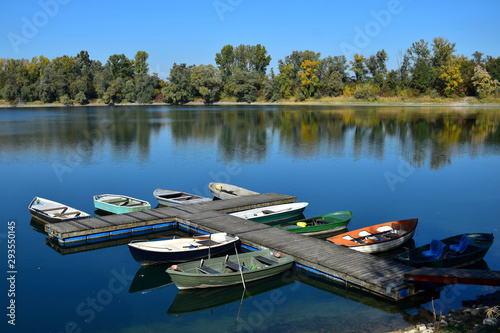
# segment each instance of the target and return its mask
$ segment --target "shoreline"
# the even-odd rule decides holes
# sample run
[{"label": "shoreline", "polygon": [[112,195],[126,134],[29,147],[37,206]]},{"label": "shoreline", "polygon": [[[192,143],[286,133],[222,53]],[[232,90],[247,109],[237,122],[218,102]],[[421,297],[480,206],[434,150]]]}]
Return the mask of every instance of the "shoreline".
[{"label": "shoreline", "polygon": [[27,108],[50,107],[101,107],[142,106],[200,106],[249,105],[270,105],[293,106],[357,106],[388,107],[392,106],[411,107],[428,107],[479,108],[500,108],[500,103],[470,103],[467,101],[451,101],[448,103],[435,103],[419,102],[416,100],[415,101],[373,102],[366,102],[346,101],[332,102],[328,101],[306,102],[282,101],[278,102],[252,102],[254,103],[241,102],[221,101],[209,104],[203,102],[195,101],[180,105],[161,102],[155,103],[148,103],[144,104],[135,102],[133,103],[120,103],[116,104],[94,103],[83,105],[76,104],[70,105],[66,105],[59,103],[47,103],[33,104],[11,105],[7,103],[0,103],[0,108],[8,109],[9,108]]}]

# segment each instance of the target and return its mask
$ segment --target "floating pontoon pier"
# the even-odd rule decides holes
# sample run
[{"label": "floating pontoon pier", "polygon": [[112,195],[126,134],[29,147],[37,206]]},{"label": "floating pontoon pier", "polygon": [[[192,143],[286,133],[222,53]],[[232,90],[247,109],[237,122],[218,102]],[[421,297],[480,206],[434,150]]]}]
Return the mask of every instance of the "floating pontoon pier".
[{"label": "floating pontoon pier", "polygon": [[238,236],[241,240],[244,247],[251,249],[270,249],[294,256],[297,267],[348,286],[352,286],[395,301],[415,294],[413,284],[403,281],[403,275],[414,268],[385,259],[362,253],[331,244],[325,241],[275,228],[267,225],[235,217],[227,214],[236,211],[286,203],[296,202],[296,197],[278,194],[268,193],[241,197],[229,200],[220,200],[177,207],[158,208],[145,211],[49,224],[44,227],[49,237],[64,245],[78,245],[120,238],[143,233],[148,233],[176,228],[213,233],[224,232]]}]

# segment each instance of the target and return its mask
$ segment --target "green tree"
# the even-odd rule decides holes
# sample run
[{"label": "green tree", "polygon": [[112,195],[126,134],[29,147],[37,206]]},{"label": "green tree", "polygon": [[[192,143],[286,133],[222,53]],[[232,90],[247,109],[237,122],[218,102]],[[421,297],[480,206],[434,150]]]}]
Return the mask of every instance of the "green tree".
[{"label": "green tree", "polygon": [[222,81],[222,77],[220,71],[212,65],[201,65],[194,68],[192,74],[192,83],[206,104],[210,104],[219,99],[219,95],[223,85]]},{"label": "green tree", "polygon": [[290,65],[283,65],[280,69],[280,73],[278,77],[279,86],[279,90],[282,97],[285,98],[289,98],[292,96],[293,78],[293,73],[294,69],[292,64],[288,64]]},{"label": "green tree", "polygon": [[354,56],[354,61],[350,61],[351,67],[350,69],[355,73],[356,81],[357,82],[364,82],[366,78],[368,71],[365,64],[365,59],[363,55],[359,55],[357,52]]},{"label": "green tree", "polygon": [[251,66],[254,71],[258,73],[261,78],[265,76],[267,69],[268,65],[269,65],[271,60],[271,56],[266,54],[268,53],[265,47],[260,44],[257,44],[254,49],[253,51],[253,55],[251,61]]},{"label": "green tree", "polygon": [[486,69],[490,75],[493,80],[495,80],[500,81],[500,57],[494,58],[490,56],[487,56],[486,63]]},{"label": "green tree", "polygon": [[146,73],[142,73],[135,76],[135,94],[137,102],[143,104],[151,102],[155,93],[155,88],[158,84],[159,78],[155,75],[151,76]]},{"label": "green tree", "polygon": [[428,90],[432,83],[432,77],[431,68],[428,61],[423,58],[418,58],[415,65],[413,69],[413,74],[412,87],[416,89],[421,93],[425,93]]},{"label": "green tree", "polygon": [[273,68],[271,68],[269,76],[267,76],[263,83],[263,94],[266,100],[274,102],[279,100],[281,98],[280,89],[279,77],[274,74],[274,72]]},{"label": "green tree", "polygon": [[234,96],[236,96],[238,101],[244,101],[249,103],[254,102],[257,98],[257,94],[259,86],[259,75],[255,72],[249,72],[238,70],[236,70],[233,74],[229,81],[230,93]]},{"label": "green tree", "polygon": [[121,102],[124,98],[124,94],[125,82],[121,77],[117,77],[115,80],[111,81],[111,82],[103,96],[103,100],[105,104],[117,103]]},{"label": "green tree", "polygon": [[149,69],[149,64],[148,66],[147,60],[149,57],[148,53],[144,51],[138,51],[135,56],[133,64],[134,71],[135,75],[139,75],[141,74],[148,73]]},{"label": "green tree", "polygon": [[432,66],[436,69],[440,69],[448,65],[455,51],[455,47],[456,43],[451,43],[446,39],[442,37],[434,38],[432,46],[433,51],[432,62]]},{"label": "green tree", "polygon": [[110,69],[114,79],[119,77],[123,79],[133,78],[134,72],[133,62],[127,58],[124,54],[112,54],[108,59],[106,65],[108,65]]},{"label": "green tree", "polygon": [[215,61],[222,75],[222,78],[224,82],[233,74],[235,62],[235,56],[234,49],[232,45],[226,45],[222,48],[220,53],[216,53]]},{"label": "green tree", "polygon": [[88,100],[84,92],[82,91],[81,91],[77,93],[75,97],[76,102],[82,105],[88,104]]},{"label": "green tree", "polygon": [[325,91],[326,95],[334,97],[336,96],[340,96],[345,86],[343,82],[341,74],[337,72],[332,72],[329,77],[325,80],[325,85],[324,83]]},{"label": "green tree", "polygon": [[178,104],[184,104],[189,102],[194,99],[194,89],[191,78],[194,65],[188,67],[184,62],[178,65],[174,63],[169,76],[168,81],[162,91],[164,99],[167,103]]},{"label": "green tree", "polygon": [[136,101],[136,91],[135,93],[136,88],[134,82],[130,80],[129,80],[125,82],[123,93],[124,97],[128,102],[132,103]]}]

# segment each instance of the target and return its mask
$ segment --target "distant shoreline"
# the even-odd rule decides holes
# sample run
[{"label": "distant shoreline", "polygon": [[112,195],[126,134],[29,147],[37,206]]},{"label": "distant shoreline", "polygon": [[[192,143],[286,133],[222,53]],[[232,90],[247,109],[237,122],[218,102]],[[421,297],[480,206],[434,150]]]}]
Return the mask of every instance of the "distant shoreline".
[{"label": "distant shoreline", "polygon": [[[322,106],[379,106],[383,107],[390,106],[419,107],[500,107],[500,102],[496,103],[483,103],[475,102],[471,103],[466,101],[452,101],[440,103],[425,102],[421,102],[417,100],[411,100],[409,101],[385,101],[381,102],[351,101],[320,101],[314,102],[310,101],[300,102],[290,101],[268,102],[255,102],[251,103],[243,102],[221,101],[210,104],[206,104],[198,101],[186,103],[178,106],[208,105],[212,105],[216,106],[221,105],[283,105],[298,106],[302,105],[307,106],[309,105]],[[84,105],[75,104],[71,105],[66,105],[59,103],[29,104],[15,105],[11,105],[7,103],[1,103],[0,108],[28,108],[51,107],[99,107],[114,106],[118,107],[123,106],[174,106],[174,104],[166,103],[151,103],[147,104],[135,103],[121,103],[109,105],[104,103],[92,103]]]}]

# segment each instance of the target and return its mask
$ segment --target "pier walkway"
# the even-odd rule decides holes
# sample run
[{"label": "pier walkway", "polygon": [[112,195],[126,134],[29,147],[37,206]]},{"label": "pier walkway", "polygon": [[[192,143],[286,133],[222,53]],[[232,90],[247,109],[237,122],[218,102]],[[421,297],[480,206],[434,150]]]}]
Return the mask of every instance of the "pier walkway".
[{"label": "pier walkway", "polygon": [[237,236],[241,239],[243,246],[259,249],[267,248],[293,256],[297,267],[343,284],[361,289],[392,300],[399,300],[417,293],[412,284],[404,281],[404,274],[414,269],[393,261],[362,253],[332,244],[322,240],[290,232],[259,223],[234,217],[226,213],[242,210],[297,201],[295,197],[278,194],[269,193],[242,197],[229,200],[216,200],[210,202],[173,207],[158,208],[139,212],[72,221],[46,225],[45,230],[50,238],[57,238],[61,244],[79,241],[90,242],[100,239],[111,240],[131,233],[152,232],[168,228],[179,227],[213,233],[218,232],[226,232]]}]

